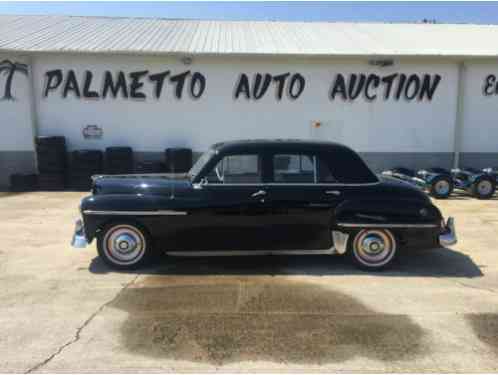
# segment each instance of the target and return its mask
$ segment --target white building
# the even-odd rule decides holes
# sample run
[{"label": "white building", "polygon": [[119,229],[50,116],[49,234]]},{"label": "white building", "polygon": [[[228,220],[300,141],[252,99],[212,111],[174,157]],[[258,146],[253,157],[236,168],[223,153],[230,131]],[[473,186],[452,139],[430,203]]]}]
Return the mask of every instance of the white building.
[{"label": "white building", "polygon": [[[10,173],[36,170],[33,140],[35,135],[64,135],[70,150],[126,146],[133,147],[139,158],[159,158],[166,147],[187,146],[200,153],[211,144],[222,140],[256,138],[316,138],[341,142],[359,151],[375,170],[398,165],[417,167],[468,165],[478,167],[498,165],[498,42],[498,26],[413,24],[242,22],[51,16],[0,16],[0,186],[6,187]],[[102,137],[87,138],[90,130]]]}]

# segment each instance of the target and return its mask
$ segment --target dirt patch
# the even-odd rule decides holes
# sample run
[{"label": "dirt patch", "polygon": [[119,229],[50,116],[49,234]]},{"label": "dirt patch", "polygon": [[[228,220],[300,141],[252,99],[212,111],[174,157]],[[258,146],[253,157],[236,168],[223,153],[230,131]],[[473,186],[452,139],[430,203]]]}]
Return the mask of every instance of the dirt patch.
[{"label": "dirt patch", "polygon": [[183,284],[175,277],[169,284],[169,277],[164,277],[161,284],[155,275],[148,284],[147,278],[142,282],[145,287],[129,288],[122,293],[112,306],[125,311],[129,314],[121,329],[123,343],[130,352],[150,356],[209,363],[216,365],[242,361],[269,361],[281,363],[314,364],[343,361],[358,356],[387,361],[408,360],[424,354],[424,331],[408,317],[403,315],[385,315],[375,312],[350,296],[327,287],[311,283],[271,279],[255,282],[250,279],[230,277],[216,278],[205,283],[200,277],[183,277]]},{"label": "dirt patch", "polygon": [[494,313],[489,313],[487,314],[467,314],[466,317],[467,320],[470,324],[475,334],[479,339],[482,342],[489,346],[493,350],[498,354],[498,314]]}]

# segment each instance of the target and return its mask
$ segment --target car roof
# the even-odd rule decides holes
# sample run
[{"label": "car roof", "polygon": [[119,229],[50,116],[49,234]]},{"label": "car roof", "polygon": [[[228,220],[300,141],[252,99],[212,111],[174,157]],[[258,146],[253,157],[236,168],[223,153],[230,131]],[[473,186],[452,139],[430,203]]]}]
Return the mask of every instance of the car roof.
[{"label": "car roof", "polygon": [[344,145],[334,142],[321,141],[315,140],[293,139],[252,139],[250,140],[233,140],[214,144],[212,148],[220,152],[255,151],[270,147],[279,150],[284,150],[288,149],[308,151],[324,150],[331,151],[337,150],[346,151],[344,150],[352,151],[351,149]]}]

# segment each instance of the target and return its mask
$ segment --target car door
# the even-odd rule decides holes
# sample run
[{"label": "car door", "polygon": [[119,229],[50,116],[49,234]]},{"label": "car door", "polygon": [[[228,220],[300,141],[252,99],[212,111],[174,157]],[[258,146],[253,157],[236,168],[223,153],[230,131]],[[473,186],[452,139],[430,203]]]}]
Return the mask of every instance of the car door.
[{"label": "car door", "polygon": [[269,199],[273,212],[273,223],[272,232],[274,239],[282,249],[327,249],[332,246],[331,231],[331,225],[334,208],[343,200],[343,190],[340,185],[336,183],[324,159],[314,153],[290,152],[272,153],[271,157],[271,180],[269,192]]},{"label": "car door", "polygon": [[255,250],[268,248],[271,244],[271,240],[268,234],[268,226],[271,222],[271,207],[267,201],[267,186],[263,181],[263,155],[258,153],[238,153],[225,155],[218,161],[214,167],[203,176],[202,190],[207,202],[198,218],[197,231],[188,233],[195,240],[202,239],[202,244],[198,244],[197,249],[202,250]]}]

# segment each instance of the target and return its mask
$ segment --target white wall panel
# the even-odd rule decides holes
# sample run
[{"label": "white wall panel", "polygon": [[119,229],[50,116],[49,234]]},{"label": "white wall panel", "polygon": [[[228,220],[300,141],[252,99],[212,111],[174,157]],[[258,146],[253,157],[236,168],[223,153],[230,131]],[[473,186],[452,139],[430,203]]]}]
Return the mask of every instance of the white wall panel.
[{"label": "white wall panel", "polygon": [[[498,84],[498,63],[480,63],[472,62],[466,64],[466,69],[464,91],[462,144],[462,152],[482,153],[487,152],[498,153],[498,92],[495,85]],[[486,79],[489,75],[494,75],[496,78],[495,84],[490,86],[487,91],[489,95],[484,94],[485,83]],[[496,163],[498,166],[498,159]]]},{"label": "white wall panel", "polygon": [[[275,137],[288,138],[317,138],[342,142],[362,152],[451,152],[453,145],[453,130],[455,114],[457,69],[455,64],[408,62],[395,62],[394,66],[383,68],[372,67],[365,61],[355,61],[288,59],[194,58],[192,65],[184,65],[178,59],[153,57],[72,55],[43,55],[37,58],[35,83],[39,116],[39,133],[45,135],[66,135],[70,148],[101,148],[111,145],[130,145],[138,151],[160,151],[169,146],[187,146],[199,151],[218,141],[234,139]],[[92,88],[100,89],[105,70],[130,72],[144,70],[156,73],[169,69],[175,74],[186,70],[199,71],[207,77],[207,86],[202,98],[195,100],[185,94],[180,101],[173,96],[173,88],[166,83],[160,100],[153,98],[153,87],[145,79],[143,92],[147,94],[147,101],[125,99],[77,99],[70,95],[62,99],[60,89],[47,97],[42,95],[46,71],[54,69],[74,70],[81,83],[85,70],[91,70],[95,76]],[[361,96],[352,102],[329,98],[329,91],[336,74],[363,73],[374,73],[384,76],[395,73],[440,74],[442,79],[431,101],[410,101],[379,98],[371,102]],[[240,73],[252,74],[256,72],[278,74],[289,72],[302,74],[306,80],[305,90],[299,98],[293,101],[284,96],[281,101],[276,101],[273,83],[267,94],[259,100],[234,99],[233,92]],[[105,134],[101,140],[85,140],[82,135],[83,126],[95,123],[103,128]],[[320,121],[323,125],[315,129],[310,125],[314,121]]]},{"label": "white wall panel", "polygon": [[[0,73],[0,151],[33,151],[33,131],[31,107],[30,87],[30,83],[28,75],[22,72],[23,66],[17,66],[22,69],[14,71],[12,78],[10,90],[11,98],[5,97],[8,96],[6,84],[11,71],[3,70]],[[10,66],[6,61],[14,63],[27,64],[28,60],[22,57],[13,55],[4,55],[0,54],[0,68]]]}]

